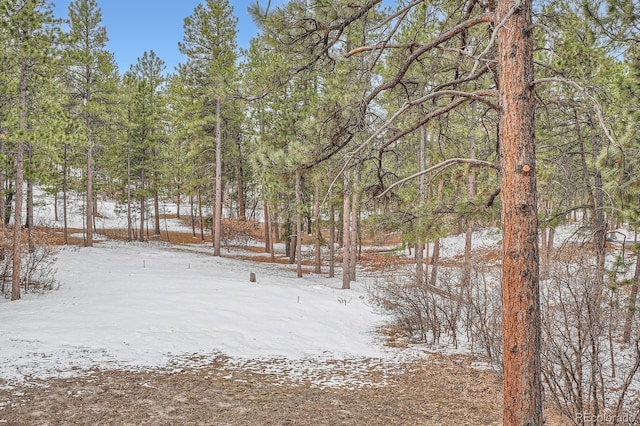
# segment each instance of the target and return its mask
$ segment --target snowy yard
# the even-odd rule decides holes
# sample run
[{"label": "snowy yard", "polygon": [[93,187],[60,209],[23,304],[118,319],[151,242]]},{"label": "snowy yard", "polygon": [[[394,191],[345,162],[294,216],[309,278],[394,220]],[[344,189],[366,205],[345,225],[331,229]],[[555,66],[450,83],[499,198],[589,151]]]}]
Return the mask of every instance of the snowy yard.
[{"label": "snowy yard", "polygon": [[[167,366],[195,354],[212,357],[222,354],[238,359],[257,359],[282,358],[294,360],[320,356],[324,358],[391,358],[397,355],[380,343],[374,332],[384,319],[367,304],[363,289],[339,290],[340,280],[310,275],[300,279],[280,265],[271,265],[220,258],[159,243],[141,244],[102,242],[91,248],[61,247],[57,263],[59,289],[43,294],[25,294],[20,302],[0,301],[0,323],[3,331],[0,335],[0,378],[9,382],[69,375],[92,369],[147,369]],[[257,275],[257,283],[249,283],[250,271]]]}]

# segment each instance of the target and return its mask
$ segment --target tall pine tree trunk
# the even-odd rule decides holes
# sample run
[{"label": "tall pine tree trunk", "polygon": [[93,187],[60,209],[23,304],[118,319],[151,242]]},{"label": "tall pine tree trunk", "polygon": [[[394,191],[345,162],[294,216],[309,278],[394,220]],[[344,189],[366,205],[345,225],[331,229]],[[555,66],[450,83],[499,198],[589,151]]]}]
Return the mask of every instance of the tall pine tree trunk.
[{"label": "tall pine tree trunk", "polygon": [[[424,284],[424,270],[423,265],[424,261],[425,239],[423,235],[424,230],[419,229],[418,240],[415,247],[416,277],[416,283],[420,285]],[[426,126],[422,126],[420,129],[420,141],[418,153],[418,157],[419,171],[424,171],[426,168],[426,154],[427,132]],[[419,205],[423,205],[426,200],[426,177],[423,173],[419,178],[418,185],[418,201]]]},{"label": "tall pine tree trunk", "polygon": [[320,208],[320,184],[316,179],[315,183],[314,200],[314,209],[315,235],[314,241],[315,247],[315,266],[314,273],[318,274],[322,273],[321,243],[321,231]]},{"label": "tall pine tree trunk", "polygon": [[329,225],[329,277],[331,278],[335,277],[335,245],[336,241],[335,210],[334,205],[330,196],[329,199],[330,208],[329,217],[330,222]]},{"label": "tall pine tree trunk", "polygon": [[[5,168],[1,166],[0,171],[0,228],[4,228],[5,224],[5,220],[7,215],[5,200],[6,193],[5,189],[7,178],[7,172]],[[5,146],[4,144],[6,136],[4,132],[0,130],[0,153],[5,154]]]},{"label": "tall pine tree trunk", "polygon": [[86,164],[87,171],[86,172],[86,207],[85,211],[86,217],[86,231],[85,246],[90,248],[93,244],[93,140],[90,134],[88,141]]},{"label": "tall pine tree trunk", "polygon": [[[161,233],[160,216],[159,201],[159,197],[157,187],[157,183],[154,184],[156,187],[154,190],[154,237],[160,237]],[[157,180],[157,175],[156,178]]]},{"label": "tall pine tree trunk", "polygon": [[631,291],[629,297],[628,308],[625,317],[625,321],[623,329],[623,343],[629,344],[631,340],[631,335],[632,329],[633,319],[636,313],[636,306],[638,293],[640,286],[640,251],[636,257],[636,262],[635,271],[632,283]]},{"label": "tall pine tree trunk", "polygon": [[498,0],[496,14],[498,54],[498,81],[500,108],[499,142],[501,167],[502,220],[503,238],[502,285],[503,324],[503,420],[505,425],[543,425],[542,410],[541,362],[541,323],[539,289],[539,267],[536,180],[536,164],[534,130],[535,119],[532,6],[532,0]]},{"label": "tall pine tree trunk", "polygon": [[238,217],[240,221],[246,221],[246,212],[244,192],[244,170],[242,164],[242,152],[241,139],[239,135],[236,140],[237,144],[236,170],[237,172],[237,187],[238,209]]},{"label": "tall pine tree trunk", "polygon": [[301,254],[302,238],[302,216],[301,212],[302,206],[302,200],[301,187],[302,173],[300,169],[297,169],[295,175],[295,186],[296,208],[296,243],[295,247],[297,262],[297,274],[298,278],[302,278],[302,258]]},{"label": "tall pine tree trunk", "polygon": [[145,199],[144,195],[145,187],[145,182],[144,171],[145,170],[141,171],[140,192],[140,217],[139,240],[140,242],[144,242],[145,217]]},{"label": "tall pine tree trunk", "polygon": [[26,205],[27,209],[26,222],[25,226],[27,229],[28,249],[31,254],[35,251],[35,244],[33,235],[34,219],[34,203],[33,196],[34,198],[33,185],[31,179],[27,179],[27,200]]},{"label": "tall pine tree trunk", "polygon": [[[12,290],[11,301],[21,299],[20,289],[22,242],[22,208],[23,194],[24,172],[24,146],[23,135],[21,134],[18,139],[16,144],[15,161],[15,202],[13,232],[12,263]],[[25,132],[27,128],[27,92],[28,62],[27,58],[23,58],[21,62],[20,87],[20,97],[19,126],[21,131]]]},{"label": "tall pine tree trunk", "polygon": [[349,275],[351,281],[356,281],[356,270],[358,255],[357,244],[358,246],[358,224],[360,208],[359,207],[359,192],[357,188],[359,184],[361,165],[357,165],[354,172],[354,178],[352,184],[352,198],[350,216],[350,230],[351,234],[349,240],[351,247],[349,251],[350,255],[349,260]]},{"label": "tall pine tree trunk", "polygon": [[129,241],[133,241],[134,237],[132,215],[132,207],[131,184],[131,161],[129,147],[128,145],[127,150],[127,189],[126,193],[127,197],[127,233]]},{"label": "tall pine tree trunk", "polygon": [[63,152],[64,157],[63,162],[63,178],[62,182],[63,202],[63,241],[64,245],[68,245],[68,208],[67,204],[68,196],[68,153],[67,155],[68,146],[64,143]]},{"label": "tall pine tree trunk", "polygon": [[350,262],[352,245],[351,242],[351,236],[352,234],[350,229],[351,223],[351,204],[350,206],[351,198],[351,186],[349,176],[350,171],[344,171],[344,178],[343,201],[343,224],[342,228],[343,250],[343,254],[342,289],[350,289],[351,276],[350,271]]},{"label": "tall pine tree trunk", "polygon": [[215,199],[213,215],[214,223],[213,237],[214,243],[214,256],[221,256],[221,237],[222,203],[222,149],[221,116],[221,99],[217,97],[216,102],[216,153],[215,176]]},{"label": "tall pine tree trunk", "polygon": [[269,253],[271,249],[271,226],[269,214],[269,208],[266,199],[263,202],[264,227],[265,249],[265,253]]}]

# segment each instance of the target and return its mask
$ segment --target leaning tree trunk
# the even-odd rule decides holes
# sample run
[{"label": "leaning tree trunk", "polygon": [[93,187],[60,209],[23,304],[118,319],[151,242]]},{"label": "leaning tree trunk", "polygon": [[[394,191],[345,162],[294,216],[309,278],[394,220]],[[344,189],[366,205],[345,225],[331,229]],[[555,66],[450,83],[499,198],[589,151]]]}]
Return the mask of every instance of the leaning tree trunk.
[{"label": "leaning tree trunk", "polygon": [[502,289],[503,316],[502,320],[503,338],[503,420],[505,425],[543,425],[542,412],[541,364],[541,323],[539,289],[539,265],[536,187],[536,164],[534,131],[535,117],[533,48],[532,0],[499,0],[497,4],[495,24],[499,25],[497,41],[498,47],[498,79],[500,110],[499,138],[501,169],[502,218],[503,240]]}]

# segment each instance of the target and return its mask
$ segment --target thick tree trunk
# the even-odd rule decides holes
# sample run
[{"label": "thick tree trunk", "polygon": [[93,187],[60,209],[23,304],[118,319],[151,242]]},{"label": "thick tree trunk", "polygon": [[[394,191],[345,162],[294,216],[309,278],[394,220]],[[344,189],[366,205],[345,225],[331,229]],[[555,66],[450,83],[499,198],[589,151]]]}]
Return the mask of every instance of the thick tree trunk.
[{"label": "thick tree trunk", "polygon": [[213,241],[214,239],[214,256],[221,256],[221,237],[222,203],[222,149],[221,116],[221,100],[219,97],[216,101],[216,154],[215,177],[215,199],[213,216],[214,220]]},{"label": "thick tree trunk", "polygon": [[501,112],[499,139],[501,167],[503,250],[502,281],[503,322],[503,391],[504,413],[503,420],[505,425],[543,425],[542,410],[541,363],[540,357],[541,343],[540,329],[541,325],[539,290],[539,267],[536,180],[536,164],[534,130],[535,116],[533,51],[532,0],[501,0],[497,2],[496,23],[502,26],[498,29],[498,83]]}]

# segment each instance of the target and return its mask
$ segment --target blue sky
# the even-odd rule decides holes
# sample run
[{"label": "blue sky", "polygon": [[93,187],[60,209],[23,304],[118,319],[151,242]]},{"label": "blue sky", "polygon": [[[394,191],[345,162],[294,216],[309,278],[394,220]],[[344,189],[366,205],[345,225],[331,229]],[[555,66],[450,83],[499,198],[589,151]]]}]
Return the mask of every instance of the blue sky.
[{"label": "blue sky", "polygon": [[[173,72],[176,65],[184,60],[178,49],[178,42],[183,40],[183,28],[184,18],[191,15],[199,0],[156,1],[150,0],[97,0],[103,16],[103,24],[106,28],[109,39],[107,47],[113,53],[122,74],[146,51],[153,50],[167,65],[166,72]],[[238,46],[247,48],[250,40],[258,33],[247,11],[247,9],[252,0],[229,0],[238,19]],[[66,18],[68,14],[68,6],[71,0],[55,0],[54,11],[57,17]],[[268,0],[259,0],[265,6]],[[282,1],[272,1],[272,6]]]}]

